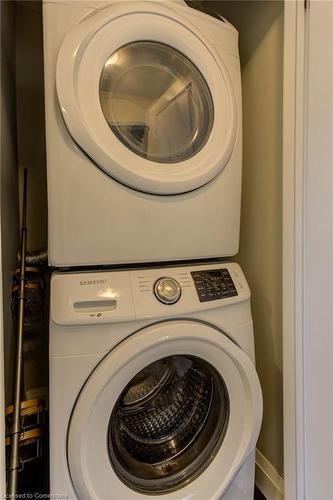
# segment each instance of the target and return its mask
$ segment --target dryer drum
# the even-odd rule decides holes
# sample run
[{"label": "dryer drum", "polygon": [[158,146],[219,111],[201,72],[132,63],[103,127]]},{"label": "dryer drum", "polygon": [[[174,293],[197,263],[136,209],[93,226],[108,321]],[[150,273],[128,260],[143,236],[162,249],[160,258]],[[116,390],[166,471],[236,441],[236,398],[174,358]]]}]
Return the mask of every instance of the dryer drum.
[{"label": "dryer drum", "polygon": [[[202,468],[206,467],[219,447],[223,438],[228,418],[228,395],[222,379],[208,363],[193,357],[179,355],[162,359],[153,363],[137,374],[123,391],[112,413],[109,428],[109,445],[111,461],[117,473],[135,489],[140,489],[141,480],[155,480],[173,476],[175,480],[168,484],[167,489],[175,489],[180,480],[185,482]],[[137,404],[128,405],[132,398],[136,398]],[[138,484],[133,480],[133,476],[138,476]],[[150,490],[147,483],[144,491]],[[156,483],[153,490],[156,492]]]},{"label": "dryer drum", "polygon": [[183,54],[169,45],[150,41],[137,41],[126,44],[113,53],[106,62],[101,75],[99,91],[101,108],[109,126],[120,142],[139,156],[158,163],[171,164],[181,162],[193,157],[202,149],[210,137],[214,120],[214,106],[208,85],[198,68]]}]

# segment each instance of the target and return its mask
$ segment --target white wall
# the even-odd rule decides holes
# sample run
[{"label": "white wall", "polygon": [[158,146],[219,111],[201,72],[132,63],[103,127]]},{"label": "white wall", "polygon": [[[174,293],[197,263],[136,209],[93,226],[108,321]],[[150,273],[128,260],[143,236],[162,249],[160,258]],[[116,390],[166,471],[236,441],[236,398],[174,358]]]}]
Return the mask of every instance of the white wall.
[{"label": "white wall", "polygon": [[[306,50],[306,62],[308,70],[307,107],[307,132],[305,140],[305,172],[304,229],[305,233],[304,250],[305,259],[304,264],[304,346],[305,454],[305,499],[326,500],[333,498],[333,483],[332,479],[333,465],[333,2],[311,0],[308,12],[308,44]],[[304,374],[298,373],[299,378]]]}]

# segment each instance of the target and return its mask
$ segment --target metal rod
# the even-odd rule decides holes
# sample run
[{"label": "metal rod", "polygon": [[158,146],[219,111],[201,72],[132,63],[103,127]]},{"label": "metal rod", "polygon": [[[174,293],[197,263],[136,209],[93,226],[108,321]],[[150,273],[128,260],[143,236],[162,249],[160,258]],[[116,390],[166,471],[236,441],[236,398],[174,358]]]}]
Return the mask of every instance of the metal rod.
[{"label": "metal rod", "polygon": [[24,323],[25,295],[25,274],[27,238],[26,215],[27,217],[27,169],[24,169],[23,203],[22,210],[21,245],[21,255],[19,284],[18,309],[17,349],[16,356],[15,388],[14,397],[14,409],[12,429],[11,450],[9,466],[9,485],[8,490],[9,494],[9,498],[16,498],[17,494],[18,474],[20,466],[19,443],[21,432],[21,392],[22,382],[23,360],[23,345]]}]

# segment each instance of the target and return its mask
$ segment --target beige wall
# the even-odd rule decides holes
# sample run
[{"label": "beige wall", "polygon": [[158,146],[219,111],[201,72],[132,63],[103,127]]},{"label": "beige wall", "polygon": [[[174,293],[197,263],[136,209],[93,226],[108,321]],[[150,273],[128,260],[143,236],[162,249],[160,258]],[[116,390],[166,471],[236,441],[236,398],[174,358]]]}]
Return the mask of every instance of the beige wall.
[{"label": "beige wall", "polygon": [[205,2],[210,8],[217,10],[235,25],[240,34],[240,50],[242,69],[243,107],[243,131],[244,135],[243,158],[243,185],[240,251],[237,258],[247,276],[252,292],[252,306],[255,334],[257,368],[262,385],[264,400],[264,419],[258,443],[258,448],[277,470],[283,476],[283,404],[282,381],[282,251],[282,113],[283,43],[283,1],[235,1]]},{"label": "beige wall", "polygon": [[[257,369],[261,380],[264,398],[264,417],[258,447],[279,473],[283,476],[283,414],[282,343],[282,63],[283,47],[282,43],[283,29],[282,4],[278,2],[266,2],[260,22],[271,22],[266,32],[252,53],[249,45],[246,62],[243,69],[244,100],[243,104],[244,130],[244,166],[240,252],[238,258],[249,280],[253,296],[252,306],[255,329]],[[252,20],[249,12],[248,23]]]},{"label": "beige wall", "polygon": [[15,268],[17,251],[19,242],[18,189],[17,177],[16,138],[15,94],[15,2],[0,2],[1,14],[1,222],[3,297],[3,317],[5,364],[6,398],[7,403],[11,401],[12,395],[15,346],[15,331],[11,315],[11,287],[12,283],[11,272]]}]

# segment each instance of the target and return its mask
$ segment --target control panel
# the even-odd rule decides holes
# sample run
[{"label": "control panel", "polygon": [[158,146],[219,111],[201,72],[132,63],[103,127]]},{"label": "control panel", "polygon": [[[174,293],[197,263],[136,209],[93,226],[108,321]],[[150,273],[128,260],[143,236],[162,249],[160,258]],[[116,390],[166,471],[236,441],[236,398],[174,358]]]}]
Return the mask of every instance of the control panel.
[{"label": "control panel", "polygon": [[53,322],[60,325],[82,325],[106,323],[117,323],[145,319],[180,317],[186,315],[240,303],[250,299],[250,291],[243,273],[238,264],[230,262],[202,264],[197,265],[139,269],[65,273],[55,273],[52,278],[51,286],[52,290],[51,317]]},{"label": "control panel", "polygon": [[228,270],[229,269],[223,269],[212,269],[201,271],[196,271],[190,272],[194,282],[198,297],[200,302],[215,300],[232,297],[238,295],[235,285]]}]

